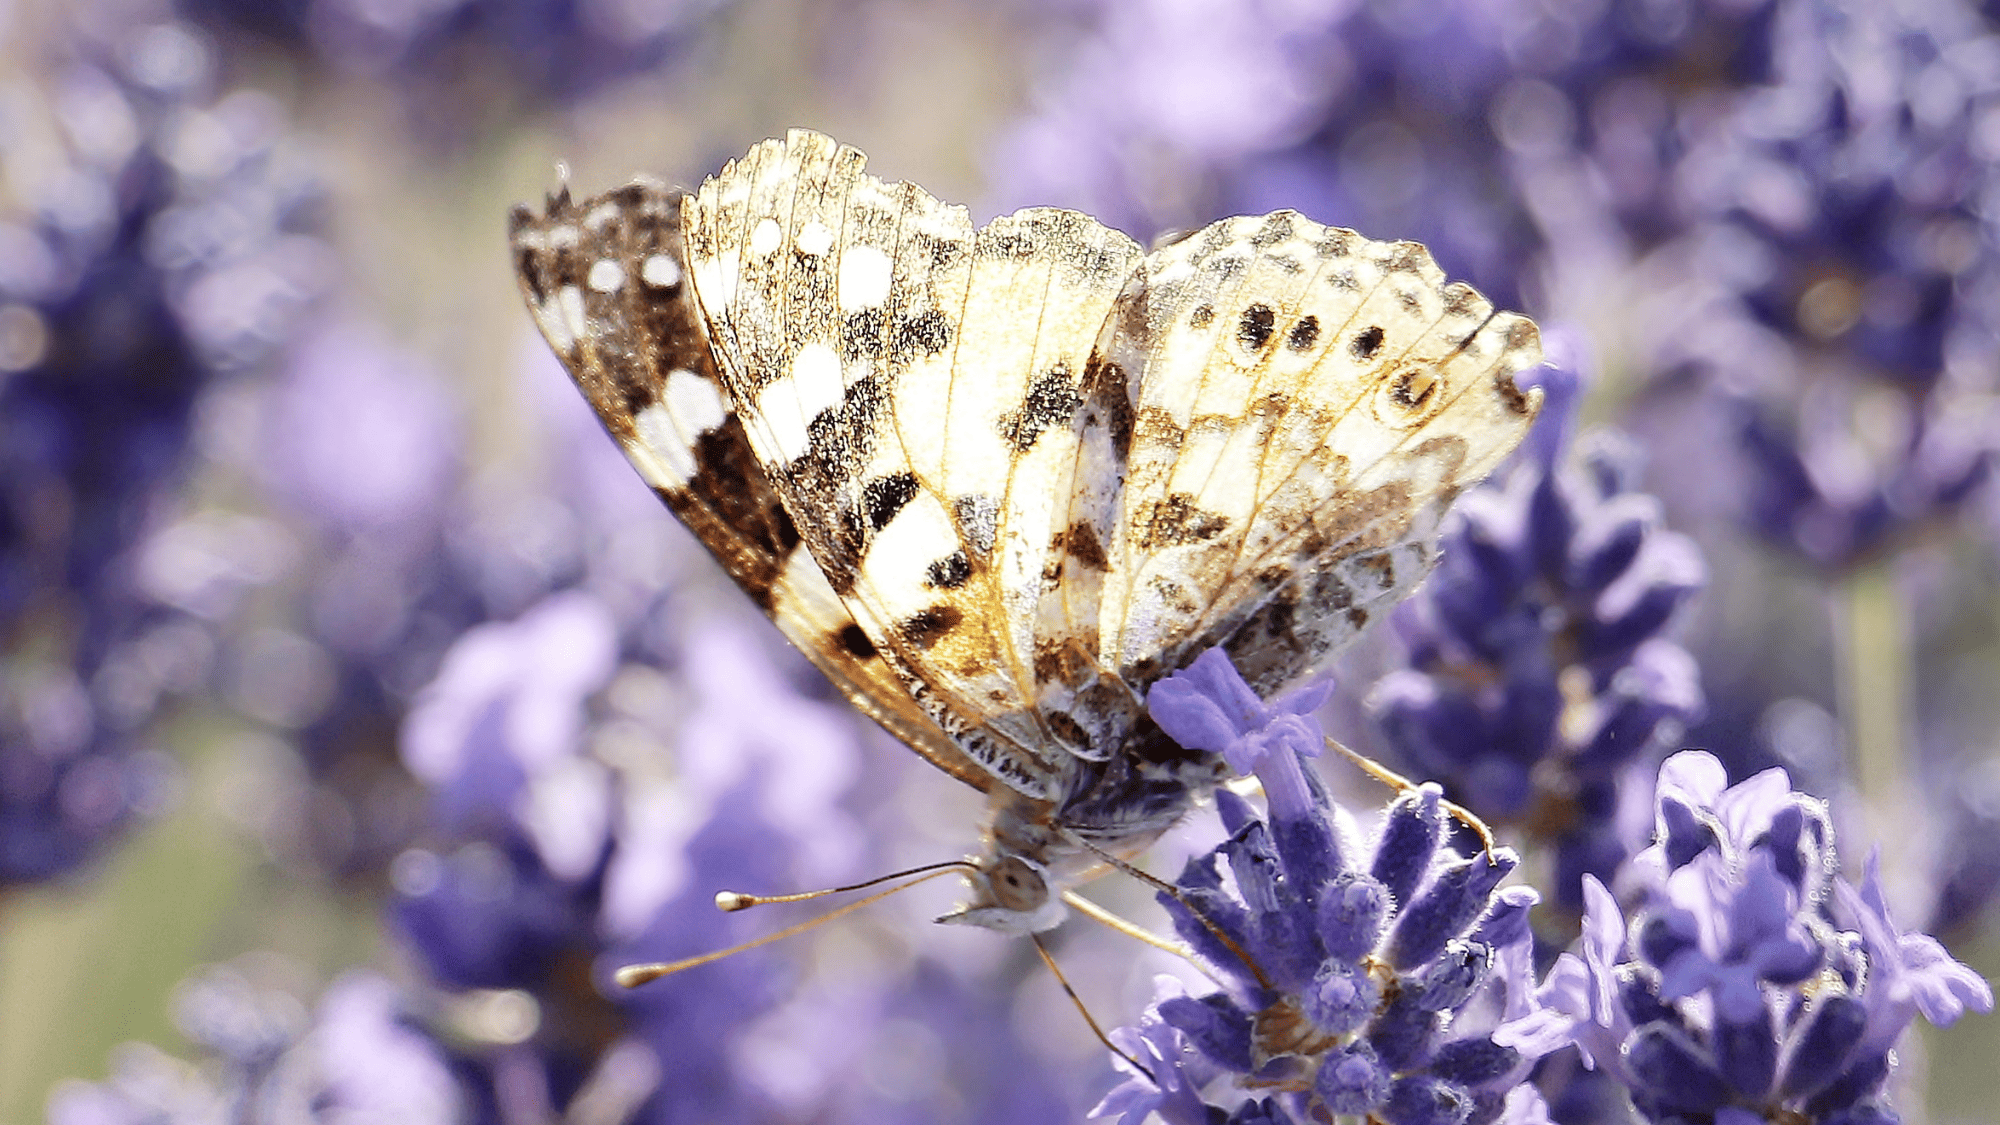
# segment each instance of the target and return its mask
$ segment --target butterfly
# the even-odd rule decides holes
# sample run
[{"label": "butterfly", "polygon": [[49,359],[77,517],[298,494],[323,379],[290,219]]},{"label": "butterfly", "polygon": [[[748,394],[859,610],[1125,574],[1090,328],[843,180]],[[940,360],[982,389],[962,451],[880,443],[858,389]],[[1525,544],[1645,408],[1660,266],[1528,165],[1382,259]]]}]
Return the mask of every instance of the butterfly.
[{"label": "butterfly", "polygon": [[1411,591],[1434,564],[1437,525],[1454,495],[1490,472],[1523,438],[1541,402],[1514,377],[1542,360],[1536,326],[1444,276],[1421,244],[1377,241],[1288,212],[1225,219],[1149,252],[1078,211],[1031,207],[975,228],[965,209],[866,174],[863,154],[813,132],[758,144],[689,194],[644,179],[578,203],[562,188],[539,215],[517,206],[509,227],[519,283],[539,329],[639,473],[790,640],[859,708],[932,764],[989,796],[986,847],[956,920],[1010,932],[1040,932],[1064,917],[1060,894],[1106,855],[1131,856],[1175,823],[1224,773],[1217,756],[1179,747],[1146,714],[1147,688],[1216,646],[1265,699],[1309,679],[1370,620]]}]

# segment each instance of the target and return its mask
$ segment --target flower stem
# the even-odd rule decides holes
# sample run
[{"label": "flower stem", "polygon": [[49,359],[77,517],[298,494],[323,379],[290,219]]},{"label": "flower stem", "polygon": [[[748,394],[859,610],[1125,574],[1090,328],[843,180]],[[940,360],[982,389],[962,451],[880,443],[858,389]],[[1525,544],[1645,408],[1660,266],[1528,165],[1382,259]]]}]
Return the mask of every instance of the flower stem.
[{"label": "flower stem", "polygon": [[1838,620],[1834,631],[1838,665],[1840,710],[1852,754],[1850,769],[1862,806],[1862,826],[1871,842],[1883,847],[1883,866],[1892,881],[1910,876],[1910,863],[1917,859],[1915,834],[1909,830],[1913,808],[1908,779],[1912,776],[1910,699],[1913,683],[1913,659],[1908,607],[1891,559],[1855,567],[1841,581],[1836,592]]}]

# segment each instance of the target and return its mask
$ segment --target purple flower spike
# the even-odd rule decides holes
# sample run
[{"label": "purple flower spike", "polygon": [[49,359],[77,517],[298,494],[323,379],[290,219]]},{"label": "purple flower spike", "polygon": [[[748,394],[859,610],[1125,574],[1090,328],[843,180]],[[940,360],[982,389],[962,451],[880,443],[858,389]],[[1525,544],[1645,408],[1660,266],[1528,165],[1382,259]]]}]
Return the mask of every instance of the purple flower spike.
[{"label": "purple flower spike", "polygon": [[1803,1122],[1872,1121],[1890,1116],[1883,1099],[1896,1041],[1918,1014],[1942,1026],[1969,1010],[1990,1011],[1994,1000],[1988,983],[1949,957],[1932,937],[1901,932],[1888,917],[1874,860],[1860,889],[1834,879],[1835,918],[1856,930],[1840,931],[1826,918],[1824,889],[1835,860],[1822,802],[1791,789],[1783,770],[1770,770],[1732,787],[1713,756],[1687,751],[1663,763],[1655,793],[1657,840],[1628,866],[1628,880],[1640,901],[1628,917],[1600,882],[1585,879],[1584,933],[1571,951],[1560,954],[1538,992],[1539,1010],[1501,1027],[1494,1042],[1538,1053],[1572,1041],[1585,1061],[1625,1090],[1641,1117],[1654,1122],[1751,1122],[1782,1114]]},{"label": "purple flower spike", "polygon": [[1659,750],[1700,714],[1704,705],[1695,660],[1664,634],[1705,580],[1705,563],[1692,540],[1665,528],[1661,502],[1633,488],[1638,459],[1627,443],[1611,435],[1592,435],[1568,464],[1547,441],[1567,431],[1574,393],[1545,401],[1532,455],[1519,458],[1512,471],[1461,497],[1441,546],[1443,557],[1423,594],[1398,609],[1395,618],[1410,650],[1409,666],[1379,680],[1367,702],[1388,743],[1416,775],[1439,779],[1450,795],[1495,826],[1513,829],[1530,843],[1555,847],[1559,900],[1578,907],[1582,875],[1609,879],[1626,852],[1614,824],[1621,773]]},{"label": "purple flower spike", "polygon": [[[1496,887],[1516,863],[1511,851],[1465,859],[1444,844],[1441,796],[1435,785],[1401,796],[1385,811],[1372,850],[1350,867],[1337,862],[1335,812],[1301,762],[1307,747],[1274,738],[1258,768],[1271,808],[1264,820],[1234,796],[1219,800],[1231,838],[1184,870],[1177,897],[1161,895],[1181,938],[1212,966],[1224,989],[1192,1002],[1173,990],[1157,999],[1139,1029],[1121,1029],[1121,1045],[1159,1037],[1151,1028],[1170,1024],[1186,1041],[1178,1063],[1164,1045],[1155,1053],[1182,1074],[1122,1086],[1120,1108],[1155,1110],[1176,1121],[1185,1091],[1233,1105],[1245,1092],[1284,1091],[1256,1102],[1247,1120],[1293,1125],[1335,1114],[1369,1114],[1385,1122],[1442,1125],[1495,1121],[1542,1052],[1567,1041],[1554,1035],[1520,1045],[1499,1042],[1501,1028],[1538,1015],[1527,910],[1537,898],[1530,889]],[[1249,741],[1263,731],[1284,730],[1301,703],[1291,699],[1260,714],[1232,705],[1238,680],[1218,661],[1205,656],[1171,691],[1155,689],[1151,703],[1164,729],[1207,741],[1204,750]],[[1224,947],[1190,909],[1232,936],[1252,963]],[[1297,786],[1288,798],[1273,786],[1282,758]],[[1234,885],[1220,876],[1225,862]]]}]

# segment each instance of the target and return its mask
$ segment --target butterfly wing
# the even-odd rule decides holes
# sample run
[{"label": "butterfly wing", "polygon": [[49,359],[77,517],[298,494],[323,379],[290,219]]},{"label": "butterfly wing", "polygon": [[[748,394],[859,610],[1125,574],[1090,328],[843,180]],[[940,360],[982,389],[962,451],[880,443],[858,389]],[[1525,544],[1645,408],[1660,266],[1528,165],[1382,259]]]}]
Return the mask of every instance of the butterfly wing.
[{"label": "butterfly wing", "polygon": [[1027,796],[1104,804],[1092,817],[1115,827],[1153,790],[1185,792],[1170,747],[1147,742],[1143,688],[1218,643],[1266,696],[1312,672],[1380,606],[1401,598],[1429,570],[1437,521],[1456,491],[1485,475],[1522,438],[1540,400],[1511,377],[1540,359],[1533,325],[1444,280],[1420,245],[1374,242],[1288,213],[1226,220],[1151,256],[1081,214],[1036,208],[973,229],[965,210],[865,174],[862,154],[814,133],[759,144],[688,197],[642,184],[575,206],[562,196],[542,219],[517,211],[514,238],[524,291],[549,341],[642,474],[791,638],[865,711],[944,770],[984,790],[995,776]]},{"label": "butterfly wing", "polygon": [[796,132],[760,146],[702,186],[685,222],[697,298],[722,358],[721,376],[743,411],[749,441],[800,528],[800,535],[862,630],[900,672],[916,701],[971,758],[1028,796],[1054,797],[1077,735],[1037,706],[1035,623],[1072,493],[1086,366],[1108,315],[1142,258],[1132,241],[1072,212],[1031,209],[974,230],[964,209],[944,205],[910,184],[886,184],[862,173],[862,155],[816,134]]},{"label": "butterfly wing", "polygon": [[1130,449],[1099,610],[1100,660],[1135,687],[1183,666],[1206,648],[1223,643],[1252,687],[1268,697],[1312,672],[1368,621],[1374,606],[1400,600],[1429,569],[1437,521],[1458,490],[1484,477],[1523,438],[1539,404],[1539,392],[1521,393],[1512,375],[1540,362],[1539,338],[1526,318],[1497,312],[1469,286],[1448,283],[1420,244],[1378,242],[1283,212],[1224,220],[1149,257],[1144,281],[1110,329],[1107,360],[1137,374]]},{"label": "butterfly wing", "polygon": [[681,232],[682,195],[657,184],[638,182],[577,204],[564,192],[550,200],[544,216],[516,207],[509,225],[519,282],[538,326],[614,439],[649,485],[715,556],[732,578],[856,706],[941,769],[983,791],[992,776],[965,756],[912,701],[900,676],[882,660],[801,543],[793,522],[753,451],[730,394],[716,374],[712,347],[690,297]]}]

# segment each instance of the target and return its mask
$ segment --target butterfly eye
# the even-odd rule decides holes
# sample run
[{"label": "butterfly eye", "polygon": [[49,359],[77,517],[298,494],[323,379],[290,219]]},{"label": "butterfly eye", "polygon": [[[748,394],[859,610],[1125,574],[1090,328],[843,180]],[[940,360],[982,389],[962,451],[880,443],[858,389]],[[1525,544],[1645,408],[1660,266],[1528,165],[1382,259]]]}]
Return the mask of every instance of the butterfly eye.
[{"label": "butterfly eye", "polygon": [[1047,887],[1039,873],[1017,857],[1010,856],[1000,860],[990,871],[988,876],[994,899],[1002,908],[1015,911],[1032,911],[1041,907],[1048,899]]}]

